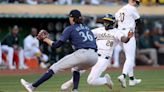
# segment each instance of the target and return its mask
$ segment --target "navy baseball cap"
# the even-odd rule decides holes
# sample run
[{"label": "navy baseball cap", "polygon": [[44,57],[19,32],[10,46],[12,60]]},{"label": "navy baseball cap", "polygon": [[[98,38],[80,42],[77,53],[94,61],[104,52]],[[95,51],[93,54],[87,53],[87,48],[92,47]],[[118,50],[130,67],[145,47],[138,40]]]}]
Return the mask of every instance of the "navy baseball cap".
[{"label": "navy baseball cap", "polygon": [[68,16],[70,17],[74,17],[78,18],[81,17],[81,12],[80,11],[75,9],[76,10],[71,10]]}]

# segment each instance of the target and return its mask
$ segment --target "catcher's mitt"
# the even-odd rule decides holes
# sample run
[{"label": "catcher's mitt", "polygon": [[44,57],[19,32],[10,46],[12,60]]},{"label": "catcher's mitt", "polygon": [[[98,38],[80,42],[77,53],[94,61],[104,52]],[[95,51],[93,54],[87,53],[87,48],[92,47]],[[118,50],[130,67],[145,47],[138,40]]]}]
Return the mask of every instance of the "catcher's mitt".
[{"label": "catcher's mitt", "polygon": [[48,37],[48,32],[44,30],[41,30],[37,36],[38,41],[39,40],[43,40]]}]

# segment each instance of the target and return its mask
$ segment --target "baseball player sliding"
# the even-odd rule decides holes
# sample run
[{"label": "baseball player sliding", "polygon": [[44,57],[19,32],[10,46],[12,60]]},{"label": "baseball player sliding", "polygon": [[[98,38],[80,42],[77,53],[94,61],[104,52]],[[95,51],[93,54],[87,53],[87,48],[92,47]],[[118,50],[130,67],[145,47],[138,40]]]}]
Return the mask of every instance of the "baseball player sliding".
[{"label": "baseball player sliding", "polygon": [[[129,41],[129,42],[125,44],[125,43],[120,44],[122,45],[125,52],[126,60],[123,67],[122,75],[119,76],[118,79],[120,82],[123,88],[124,87],[125,89],[126,85],[126,81],[125,77],[128,75],[130,79],[129,81],[129,85],[132,86],[133,86],[140,83],[141,81],[141,79],[136,79],[134,76],[133,68],[135,65],[135,57],[136,43],[135,36],[133,36]],[[129,0],[129,3],[123,7],[119,10],[118,11],[115,15],[115,17],[118,23],[118,29],[122,30],[119,32],[121,32],[127,33],[128,32],[121,29],[133,29],[131,30],[135,33],[136,22],[139,22],[139,19],[140,17],[137,11],[136,7],[138,7],[140,2],[138,1],[140,0]]]},{"label": "baseball player sliding", "polygon": [[[127,43],[132,36],[133,36],[133,32],[132,32],[129,30],[131,29],[123,30],[128,32],[125,34],[114,27],[115,22],[115,18],[110,14],[107,14],[103,19],[104,23],[104,27],[97,28],[92,30],[93,33],[96,39],[96,41],[98,48],[98,60],[97,62],[92,68],[87,81],[90,85],[106,85],[110,88],[112,88],[113,84],[113,82],[111,80],[109,75],[107,74],[106,73],[104,77],[100,77],[102,73],[106,70],[110,62],[113,51],[115,47],[120,41],[123,42]],[[69,88],[73,83],[73,77],[72,79],[66,82],[61,86],[61,90],[65,90]]]},{"label": "baseball player sliding", "polygon": [[96,64],[98,57],[97,52],[96,54],[97,49],[96,40],[95,42],[94,36],[90,29],[82,23],[82,18],[81,14],[79,10],[72,10],[69,15],[69,21],[71,25],[65,29],[60,38],[58,41],[54,41],[50,40],[47,36],[47,32],[44,30],[40,31],[37,37],[40,41],[41,40],[54,48],[56,48],[60,46],[65,42],[68,40],[71,42],[75,49],[75,50],[73,53],[66,56],[61,59],[56,63],[53,64],[48,70],[45,74],[36,81],[32,83],[29,83],[27,82],[23,79],[21,79],[21,83],[25,88],[28,92],[32,92],[40,85],[46,81],[54,75],[60,71],[64,70],[65,69],[74,67],[73,76],[73,82],[74,86],[72,92],[77,92],[78,84],[80,78],[80,74],[79,71],[85,69],[89,68]]}]

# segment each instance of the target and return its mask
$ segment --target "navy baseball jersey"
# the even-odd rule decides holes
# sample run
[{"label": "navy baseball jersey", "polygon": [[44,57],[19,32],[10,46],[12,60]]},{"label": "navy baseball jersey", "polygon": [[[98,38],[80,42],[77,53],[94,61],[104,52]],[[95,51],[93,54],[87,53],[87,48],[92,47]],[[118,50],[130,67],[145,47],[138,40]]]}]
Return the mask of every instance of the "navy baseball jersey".
[{"label": "navy baseball jersey", "polygon": [[60,38],[61,41],[66,42],[68,40],[70,41],[75,48],[77,51],[77,49],[88,48],[97,49],[96,40],[95,42],[94,36],[90,29],[86,26],[82,24],[76,24],[72,25],[66,28],[62,34]]}]

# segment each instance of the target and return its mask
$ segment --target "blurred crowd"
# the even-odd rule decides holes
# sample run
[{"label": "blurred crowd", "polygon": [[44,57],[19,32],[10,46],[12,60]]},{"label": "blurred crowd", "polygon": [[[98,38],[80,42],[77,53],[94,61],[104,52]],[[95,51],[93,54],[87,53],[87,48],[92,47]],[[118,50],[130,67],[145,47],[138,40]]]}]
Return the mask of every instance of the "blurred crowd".
[{"label": "blurred crowd", "polygon": [[[20,4],[18,3],[25,4],[35,5],[40,4],[49,4],[64,5],[120,5],[124,4],[128,2],[128,0],[0,0],[1,3],[11,3]],[[147,6],[154,5],[160,5],[164,4],[164,1],[162,0],[141,0],[141,3],[144,5],[149,5]]]},{"label": "blurred crowd", "polygon": [[0,49],[0,56],[1,54],[0,61],[0,65],[6,65],[9,69],[13,70],[17,68],[20,69],[28,69],[28,66],[24,63],[28,60],[27,59],[35,58],[39,64],[41,68],[47,68],[50,64],[48,63],[48,59],[49,59],[47,55],[41,52],[39,41],[36,37],[38,33],[38,32],[37,28],[33,27],[31,29],[31,33],[27,36],[24,38],[23,43],[23,48],[21,45],[20,39],[19,28],[16,24],[10,31],[10,33],[5,36],[1,42]]}]

